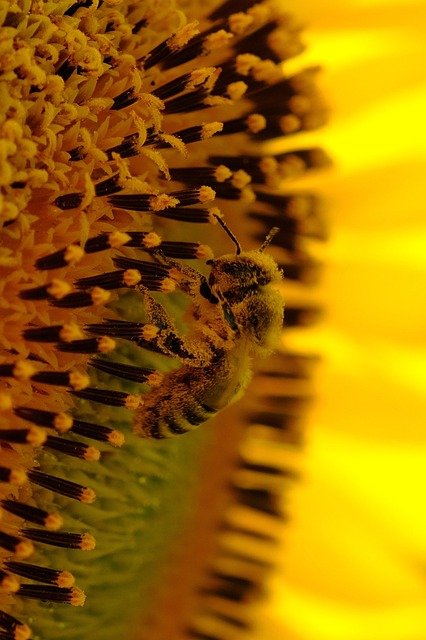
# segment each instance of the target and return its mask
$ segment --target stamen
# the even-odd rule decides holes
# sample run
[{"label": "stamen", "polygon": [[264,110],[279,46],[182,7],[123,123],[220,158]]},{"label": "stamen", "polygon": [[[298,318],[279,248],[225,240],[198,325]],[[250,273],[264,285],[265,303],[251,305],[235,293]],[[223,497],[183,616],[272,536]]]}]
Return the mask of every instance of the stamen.
[{"label": "stamen", "polygon": [[0,611],[0,627],[10,634],[11,638],[14,640],[29,640],[32,634],[31,630],[27,625],[22,623],[18,620],[7,613]]},{"label": "stamen", "polygon": [[73,266],[79,262],[84,255],[84,251],[79,245],[71,245],[52,254],[38,259],[35,264],[38,269],[45,270],[57,269],[69,265]]},{"label": "stamen", "polygon": [[[197,142],[211,137],[216,134],[220,134],[223,130],[224,125],[220,122],[213,122],[206,125],[198,125],[187,128],[172,134],[175,137],[185,144]],[[172,146],[171,142],[164,140],[155,143],[156,148],[167,148]]]},{"label": "stamen", "polygon": [[158,380],[157,385],[161,383],[162,375],[157,370],[114,362],[110,362],[105,360],[92,359],[88,362],[91,366],[101,371],[129,380],[140,383],[148,382],[151,380]]},{"label": "stamen", "polygon": [[36,542],[42,543],[62,548],[74,549],[78,549],[86,551],[90,551],[94,549],[96,545],[96,541],[92,535],[88,533],[81,534],[65,532],[52,532],[41,529],[34,529],[24,528],[20,531],[25,537]]},{"label": "stamen", "polygon": [[25,471],[21,469],[15,468],[9,468],[1,466],[0,469],[0,482],[9,483],[15,486],[23,486],[27,481],[27,476]]},{"label": "stamen", "polygon": [[77,340],[65,343],[60,343],[55,345],[55,349],[62,352],[88,354],[98,353],[107,354],[116,349],[116,342],[107,336],[102,336],[104,337],[98,338]]},{"label": "stamen", "polygon": [[2,429],[0,433],[0,439],[4,442],[13,442],[19,444],[29,444],[34,447],[40,447],[45,441],[47,437],[46,432],[38,427],[31,427],[28,429]]},{"label": "stamen", "polygon": [[120,432],[109,427],[86,422],[76,419],[73,421],[72,432],[85,437],[98,441],[107,443],[115,447],[121,447],[124,442],[124,435]]},{"label": "stamen", "polygon": [[4,566],[7,570],[19,576],[40,582],[55,585],[62,588],[69,588],[73,586],[75,582],[74,576],[70,573],[66,571],[56,570],[36,565],[29,564],[12,561],[5,561]]},{"label": "stamen", "polygon": [[88,388],[80,391],[71,391],[72,395],[92,401],[111,406],[128,408],[130,410],[134,410],[141,404],[141,399],[137,396],[119,391],[114,391],[110,389],[104,389]]},{"label": "stamen", "polygon": [[63,479],[32,469],[27,472],[28,479],[36,484],[52,491],[76,500],[89,504],[93,503],[96,498],[95,492],[91,489],[70,481]]},{"label": "stamen", "polygon": [[110,295],[108,291],[106,291],[100,287],[95,287],[89,292],[81,292],[71,293],[58,300],[49,301],[51,305],[60,308],[80,308],[94,305],[97,306],[105,305],[109,300]]},{"label": "stamen", "polygon": [[18,558],[24,559],[28,558],[33,552],[34,550],[32,543],[28,540],[21,539],[15,536],[9,535],[3,532],[0,532],[0,547],[17,555]]},{"label": "stamen", "polygon": [[53,436],[48,436],[44,445],[45,448],[49,448],[56,451],[59,451],[67,455],[89,461],[98,461],[100,457],[100,452],[97,448],[86,445],[86,444]]},{"label": "stamen", "polygon": [[23,419],[34,423],[41,426],[51,427],[63,433],[64,433],[70,430],[72,426],[72,418],[64,413],[57,413],[36,409],[29,407],[20,406],[14,408],[14,414]]},{"label": "stamen", "polygon": [[11,593],[18,591],[20,584],[16,577],[10,575],[2,570],[0,570],[0,590]]},{"label": "stamen", "polygon": [[[148,54],[141,62],[145,71],[155,66],[159,66],[168,68],[175,65],[174,61],[178,58],[179,53],[187,44],[190,40],[196,36],[199,32],[197,26],[199,21],[193,21],[180,29],[177,33],[161,43],[148,53]],[[175,64],[181,64],[178,60]]]},{"label": "stamen", "polygon": [[49,513],[46,511],[15,500],[5,499],[0,501],[2,508],[11,513],[27,521],[44,526],[51,531],[55,531],[61,527],[63,523],[63,521],[60,515],[56,513]]},{"label": "stamen", "polygon": [[48,587],[37,585],[31,585],[27,584],[21,586],[17,592],[17,596],[25,597],[35,599],[57,603],[70,604],[74,606],[83,606],[86,598],[84,592],[77,588],[61,588],[52,586]]},{"label": "stamen", "polygon": [[78,326],[71,323],[68,324],[43,327],[31,328],[23,330],[23,336],[26,340],[46,343],[63,341],[66,342],[71,342],[74,340],[82,338],[82,333]]},{"label": "stamen", "polygon": [[120,110],[126,108],[131,105],[135,103],[138,99],[138,97],[135,93],[135,87],[131,87],[120,94],[115,97],[113,105],[111,106],[111,110]]},{"label": "stamen", "polygon": [[88,376],[77,371],[62,372],[60,371],[42,371],[44,372],[39,372],[32,376],[32,381],[49,385],[69,387],[76,390],[84,389],[86,387],[90,384],[90,380]]}]

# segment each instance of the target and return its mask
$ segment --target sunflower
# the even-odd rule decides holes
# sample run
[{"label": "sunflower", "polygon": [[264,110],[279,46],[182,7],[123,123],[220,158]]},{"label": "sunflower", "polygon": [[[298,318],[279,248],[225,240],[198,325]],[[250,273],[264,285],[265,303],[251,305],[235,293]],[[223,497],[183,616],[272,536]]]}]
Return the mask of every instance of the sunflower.
[{"label": "sunflower", "polygon": [[[59,1],[0,2],[1,202],[1,407],[2,609],[0,623],[2,638],[86,639],[101,633],[103,638],[146,637],[237,638],[251,630],[254,605],[275,562],[282,527],[288,517],[280,498],[295,477],[294,462],[301,440],[300,423],[311,394],[310,375],[317,356],[286,347],[263,364],[256,359],[257,377],[245,402],[210,425],[183,436],[214,410],[204,404],[183,416],[182,399],[170,381],[178,379],[189,393],[194,378],[180,365],[193,358],[210,387],[209,372],[199,364],[209,351],[240,331],[231,302],[218,304],[208,266],[214,256],[250,248],[278,273],[272,254],[287,273],[285,329],[308,326],[319,315],[308,289],[319,269],[313,248],[326,237],[326,225],[318,200],[309,188],[298,189],[296,179],[329,163],[320,147],[292,141],[294,136],[322,125],[326,110],[316,89],[316,66],[286,72],[284,66],[303,50],[299,24],[274,2],[207,2],[202,10],[192,2]],[[249,306],[239,317],[259,330],[270,314]],[[166,425],[149,427],[141,417],[147,406],[167,414]],[[196,350],[188,350],[185,333],[197,336]],[[135,426],[147,439],[132,434],[133,410]],[[237,379],[249,378],[245,363]],[[239,282],[248,273],[231,272]],[[224,337],[214,330],[219,318]]]}]

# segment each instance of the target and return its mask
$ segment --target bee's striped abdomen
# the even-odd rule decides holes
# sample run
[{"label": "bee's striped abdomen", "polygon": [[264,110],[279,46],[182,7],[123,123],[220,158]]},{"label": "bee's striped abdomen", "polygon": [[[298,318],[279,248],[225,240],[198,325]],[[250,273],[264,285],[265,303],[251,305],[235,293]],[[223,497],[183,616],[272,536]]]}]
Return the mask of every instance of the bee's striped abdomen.
[{"label": "bee's striped abdomen", "polygon": [[168,375],[161,386],[153,390],[148,394],[142,407],[136,411],[134,423],[136,434],[146,438],[161,439],[183,434],[194,429],[213,416],[221,409],[227,406],[237,399],[245,384],[242,383],[237,364],[229,359],[226,354],[207,367],[194,367],[184,366]]}]

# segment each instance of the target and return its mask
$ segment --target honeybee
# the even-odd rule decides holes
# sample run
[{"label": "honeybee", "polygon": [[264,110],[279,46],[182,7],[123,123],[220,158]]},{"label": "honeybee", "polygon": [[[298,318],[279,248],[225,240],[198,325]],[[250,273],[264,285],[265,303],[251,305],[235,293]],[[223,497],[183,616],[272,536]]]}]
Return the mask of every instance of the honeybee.
[{"label": "honeybee", "polygon": [[273,351],[281,332],[283,321],[284,301],[277,288],[284,276],[273,258],[264,252],[279,229],[272,229],[259,249],[243,252],[236,238],[219,217],[219,222],[236,245],[236,253],[207,261],[211,271],[208,279],[190,267],[171,261],[182,288],[192,299],[190,323],[192,327],[187,336],[179,335],[171,319],[160,304],[141,288],[150,324],[144,326],[152,329],[150,337],[155,350],[180,359],[182,366],[168,374],[161,385],[147,395],[143,405],[134,414],[134,432],[141,437],[159,439],[171,437],[191,431],[242,396],[252,376],[252,359],[265,356]]}]

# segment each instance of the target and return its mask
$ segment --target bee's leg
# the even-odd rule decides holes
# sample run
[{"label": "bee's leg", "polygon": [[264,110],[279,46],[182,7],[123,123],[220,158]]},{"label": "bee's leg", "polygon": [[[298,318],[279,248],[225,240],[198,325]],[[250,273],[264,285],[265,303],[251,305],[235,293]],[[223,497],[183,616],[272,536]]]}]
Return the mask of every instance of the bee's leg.
[{"label": "bee's leg", "polygon": [[165,264],[173,268],[174,272],[170,273],[171,277],[178,282],[181,289],[193,298],[195,304],[199,307],[199,297],[200,295],[211,303],[216,304],[220,301],[215,297],[210,288],[206,277],[195,269],[185,264],[183,264],[166,256],[161,251],[157,251],[156,258],[160,257]]},{"label": "bee's leg", "polygon": [[198,362],[200,358],[200,347],[195,351],[184,337],[179,334],[172,320],[160,303],[155,300],[143,286],[137,286],[136,288],[142,294],[146,316],[147,324],[145,324],[145,335],[149,335],[149,341],[155,349],[166,355],[178,357],[180,361],[186,364],[198,366]]}]

